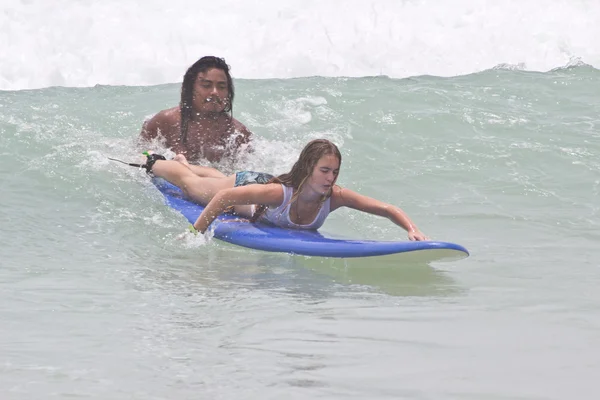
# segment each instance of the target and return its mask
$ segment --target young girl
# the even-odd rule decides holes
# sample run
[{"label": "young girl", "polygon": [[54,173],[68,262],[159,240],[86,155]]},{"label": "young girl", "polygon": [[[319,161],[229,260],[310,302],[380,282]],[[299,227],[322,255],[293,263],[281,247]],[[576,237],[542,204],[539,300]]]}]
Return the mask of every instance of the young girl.
[{"label": "young girl", "polygon": [[407,231],[409,240],[429,240],[400,208],[360,194],[348,189],[336,185],[342,158],[338,146],[327,140],[320,139],[312,141],[306,145],[290,172],[274,177],[268,174],[245,171],[226,177],[220,177],[214,169],[189,165],[182,156],[172,161],[164,160],[160,157],[150,157],[145,167],[155,175],[164,179],[179,187],[190,200],[207,206],[193,225],[196,230],[204,233],[215,219],[224,211],[233,206],[237,214],[251,218],[251,221],[264,221],[280,227],[295,229],[310,229],[315,230],[322,226],[329,213],[341,207],[348,207],[368,213],[388,218]]}]

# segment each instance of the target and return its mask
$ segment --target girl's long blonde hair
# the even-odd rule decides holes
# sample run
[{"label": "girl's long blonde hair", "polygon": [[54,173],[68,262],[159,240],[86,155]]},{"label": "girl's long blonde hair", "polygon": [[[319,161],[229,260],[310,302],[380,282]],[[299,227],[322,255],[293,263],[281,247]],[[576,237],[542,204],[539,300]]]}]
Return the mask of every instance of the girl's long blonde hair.
[{"label": "girl's long blonde hair", "polygon": [[[310,177],[314,169],[318,162],[323,156],[331,154],[337,158],[341,167],[342,158],[341,154],[337,146],[329,140],[323,139],[316,139],[308,143],[302,151],[298,159],[289,172],[270,179],[267,183],[278,183],[294,189],[294,194],[289,203],[296,201],[306,180]],[[251,219],[252,223],[256,221],[264,214],[268,207],[264,205],[259,205]],[[331,188],[323,197],[321,201],[323,202],[331,196],[337,175]]]}]

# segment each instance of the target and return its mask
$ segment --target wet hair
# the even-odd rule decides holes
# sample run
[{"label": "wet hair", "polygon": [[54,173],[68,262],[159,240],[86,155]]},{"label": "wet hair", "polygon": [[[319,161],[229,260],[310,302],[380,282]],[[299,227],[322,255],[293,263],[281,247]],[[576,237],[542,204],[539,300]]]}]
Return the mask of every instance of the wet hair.
[{"label": "wet hair", "polygon": [[[290,204],[297,200],[302,188],[306,181],[312,174],[315,167],[320,159],[326,155],[334,155],[338,160],[341,167],[342,157],[337,145],[325,139],[317,139],[308,143],[302,151],[298,159],[289,172],[270,179],[267,183],[277,183],[294,188],[295,192],[290,200]],[[256,222],[267,210],[267,206],[263,205],[259,205],[251,219],[252,222]],[[322,203],[331,196],[333,188],[337,179],[337,176],[331,187],[321,200]]]},{"label": "wet hair", "polygon": [[180,128],[180,138],[184,144],[187,142],[187,134],[189,122],[193,116],[193,106],[194,86],[199,73],[205,73],[210,69],[218,69],[223,71],[227,77],[228,95],[223,112],[231,114],[234,97],[234,85],[229,71],[230,68],[223,58],[212,56],[205,56],[196,61],[193,65],[189,67],[184,76],[181,89],[180,112],[181,119]]}]

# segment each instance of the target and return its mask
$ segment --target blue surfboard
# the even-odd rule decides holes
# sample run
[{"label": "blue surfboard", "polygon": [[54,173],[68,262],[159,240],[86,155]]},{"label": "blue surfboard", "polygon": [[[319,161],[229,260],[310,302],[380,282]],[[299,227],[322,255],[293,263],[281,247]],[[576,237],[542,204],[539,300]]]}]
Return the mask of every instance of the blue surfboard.
[{"label": "blue surfboard", "polygon": [[[454,243],[433,241],[385,241],[342,239],[324,235],[316,231],[284,229],[262,223],[253,223],[237,220],[237,216],[222,214],[213,223],[214,237],[223,241],[253,249],[274,252],[281,252],[309,256],[344,258],[381,256],[402,253],[428,253],[423,257],[429,261],[451,261],[468,257],[469,253],[464,247]],[[204,207],[186,199],[180,189],[160,178],[154,178],[153,182],[165,198],[166,204],[181,213],[190,223],[194,223],[202,211]]]}]

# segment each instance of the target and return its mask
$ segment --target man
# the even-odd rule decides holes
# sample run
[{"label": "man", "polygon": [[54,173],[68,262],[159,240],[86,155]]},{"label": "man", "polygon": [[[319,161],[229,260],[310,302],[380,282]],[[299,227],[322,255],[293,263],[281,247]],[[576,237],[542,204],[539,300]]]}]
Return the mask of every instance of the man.
[{"label": "man", "polygon": [[219,162],[222,158],[234,155],[242,145],[249,143],[252,134],[244,125],[231,116],[234,96],[234,88],[229,68],[224,59],[212,56],[204,56],[197,61],[186,71],[182,84],[180,105],[175,107],[159,112],[143,124],[140,138],[147,141],[160,137],[164,138],[166,146],[176,153],[182,154],[192,161],[202,157],[210,162]]}]

